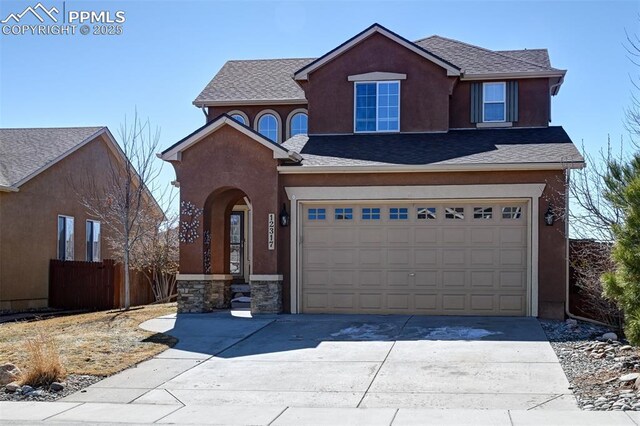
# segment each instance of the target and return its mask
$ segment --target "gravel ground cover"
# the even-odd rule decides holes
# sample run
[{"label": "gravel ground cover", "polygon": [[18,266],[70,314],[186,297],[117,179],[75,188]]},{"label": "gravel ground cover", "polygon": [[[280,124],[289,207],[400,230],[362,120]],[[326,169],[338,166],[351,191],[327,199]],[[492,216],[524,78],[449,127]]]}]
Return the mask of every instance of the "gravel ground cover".
[{"label": "gravel ground cover", "polygon": [[617,336],[607,328],[576,320],[558,321],[540,320],[541,324],[550,342],[571,385],[580,407],[585,410],[609,411],[614,410],[631,410],[640,411],[640,350]]},{"label": "gravel ground cover", "polygon": [[63,388],[57,391],[50,388],[31,389],[21,387],[13,392],[9,392],[5,387],[4,392],[0,392],[0,401],[53,401],[79,391],[103,379],[103,376],[81,375],[72,374],[67,376],[63,384]]}]

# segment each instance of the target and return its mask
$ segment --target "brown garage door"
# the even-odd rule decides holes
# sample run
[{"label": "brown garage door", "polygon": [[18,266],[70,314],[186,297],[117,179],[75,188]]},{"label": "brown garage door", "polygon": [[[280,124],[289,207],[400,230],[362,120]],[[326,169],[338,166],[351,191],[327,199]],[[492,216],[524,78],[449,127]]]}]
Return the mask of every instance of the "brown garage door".
[{"label": "brown garage door", "polygon": [[303,204],[302,240],[302,311],[308,313],[402,313],[444,315],[525,315],[527,302],[527,229],[526,204],[522,202],[427,202],[411,204]]}]

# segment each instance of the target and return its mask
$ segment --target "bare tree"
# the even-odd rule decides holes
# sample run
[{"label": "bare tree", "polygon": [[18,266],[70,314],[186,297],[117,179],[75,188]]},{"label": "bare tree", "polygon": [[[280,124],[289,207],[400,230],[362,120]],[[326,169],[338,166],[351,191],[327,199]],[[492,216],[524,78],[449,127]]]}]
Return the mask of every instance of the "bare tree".
[{"label": "bare tree", "polygon": [[109,156],[109,170],[107,178],[97,178],[88,171],[86,177],[79,182],[74,180],[73,185],[87,213],[101,221],[108,235],[106,239],[117,261],[122,261],[124,268],[125,299],[123,308],[130,309],[130,271],[132,264],[132,257],[138,244],[156,234],[164,218],[164,214],[152,193],[163,195],[158,178],[163,164],[157,162],[156,156],[159,140],[159,128],[152,129],[149,120],[142,121],[136,111],[132,121],[128,122],[126,118],[119,131],[121,156]]}]

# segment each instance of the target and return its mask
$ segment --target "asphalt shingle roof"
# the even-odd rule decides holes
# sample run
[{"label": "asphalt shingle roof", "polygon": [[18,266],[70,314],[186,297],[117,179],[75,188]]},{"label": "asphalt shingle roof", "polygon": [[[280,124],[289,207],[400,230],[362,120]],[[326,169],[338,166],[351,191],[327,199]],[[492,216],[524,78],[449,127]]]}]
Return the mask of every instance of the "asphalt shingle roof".
[{"label": "asphalt shingle roof", "polygon": [[205,101],[240,101],[305,99],[304,91],[300,87],[292,78],[294,72],[313,61],[313,58],[297,58],[293,59],[253,60],[233,60],[226,62],[220,70],[193,102],[197,105]]},{"label": "asphalt shingle roof", "polygon": [[450,165],[491,164],[580,163],[585,161],[561,126],[544,128],[452,130],[446,133],[401,134],[368,134],[308,136],[296,135],[283,143],[283,147],[302,154],[302,167],[325,166],[374,166],[397,165]]},{"label": "asphalt shingle roof", "polygon": [[528,51],[494,51],[477,46],[444,37],[434,35],[414,42],[418,45],[430,51],[461,68],[465,74],[511,73],[520,72],[530,72],[555,70],[548,63],[548,56],[542,52],[536,51],[534,59],[534,53],[522,53]]},{"label": "asphalt shingle roof", "polygon": [[[305,99],[304,92],[292,78],[293,74],[317,58],[294,58],[292,59],[232,60],[227,62],[201,92],[193,103],[199,106],[209,102],[227,102],[236,101],[240,102],[265,100],[286,101]],[[550,71],[555,69],[551,67],[547,50],[543,49],[494,51],[448,38],[435,35],[414,42],[414,43],[458,67],[467,75],[474,74]]]},{"label": "asphalt shingle roof", "polygon": [[0,129],[0,186],[13,186],[28,176],[53,162],[62,155],[71,150],[91,136],[105,127],[71,127],[69,128],[30,128]]}]

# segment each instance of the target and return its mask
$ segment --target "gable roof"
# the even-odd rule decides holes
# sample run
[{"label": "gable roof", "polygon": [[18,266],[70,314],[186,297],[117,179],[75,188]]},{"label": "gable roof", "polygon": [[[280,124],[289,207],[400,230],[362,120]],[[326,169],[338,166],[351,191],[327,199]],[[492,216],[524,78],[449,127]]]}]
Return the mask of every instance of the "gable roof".
[{"label": "gable roof", "polygon": [[193,102],[195,106],[214,105],[222,105],[229,103],[236,105],[244,103],[257,103],[274,104],[286,102],[291,103],[307,103],[303,90],[291,77],[296,70],[312,62],[314,58],[291,58],[289,59],[255,60],[233,60],[227,62],[207,85]]},{"label": "gable roof", "polygon": [[100,135],[108,131],[107,127],[72,127],[68,128],[6,128],[0,129],[0,190],[11,191],[16,191],[18,187]]},{"label": "gable roof", "polygon": [[303,67],[294,73],[293,78],[296,80],[306,80],[309,73],[322,66],[336,57],[339,56],[370,36],[376,33],[383,35],[404,47],[440,66],[447,71],[447,75],[454,76],[460,75],[460,68],[447,60],[433,53],[422,46],[420,46],[389,30],[378,23],[375,23],[369,27],[324,55]]},{"label": "gable roof", "polygon": [[[365,30],[321,57],[317,58],[302,58],[228,61],[212,79],[193,102],[197,107],[223,105],[262,104],[280,104],[307,103],[304,92],[291,76],[297,75],[300,79],[314,68],[318,67],[375,32],[383,34],[412,49],[450,66],[465,79],[545,76],[558,78],[557,83],[560,84],[566,71],[551,66],[547,49],[532,49],[495,51],[456,40],[435,35],[411,42],[383,27],[378,24],[374,24]],[[554,88],[553,94],[557,93],[559,86]]]},{"label": "gable roof", "polygon": [[444,133],[425,133],[364,135],[366,134],[308,136],[296,135],[282,144],[287,148],[298,153],[304,158],[300,165],[280,166],[279,171],[307,173],[317,170],[325,172],[330,170],[353,171],[372,169],[382,171],[386,168],[394,169],[403,168],[410,171],[488,169],[492,170],[515,169],[574,168],[583,166],[584,159],[561,126],[541,128],[482,129],[466,130],[454,130]]},{"label": "gable roof", "polygon": [[299,154],[291,151],[281,145],[274,142],[247,126],[238,122],[226,114],[222,114],[193,132],[170,147],[158,154],[158,157],[166,161],[180,161],[182,152],[216,131],[226,124],[243,133],[262,145],[272,150],[274,159],[286,159],[298,162],[302,159]]}]

